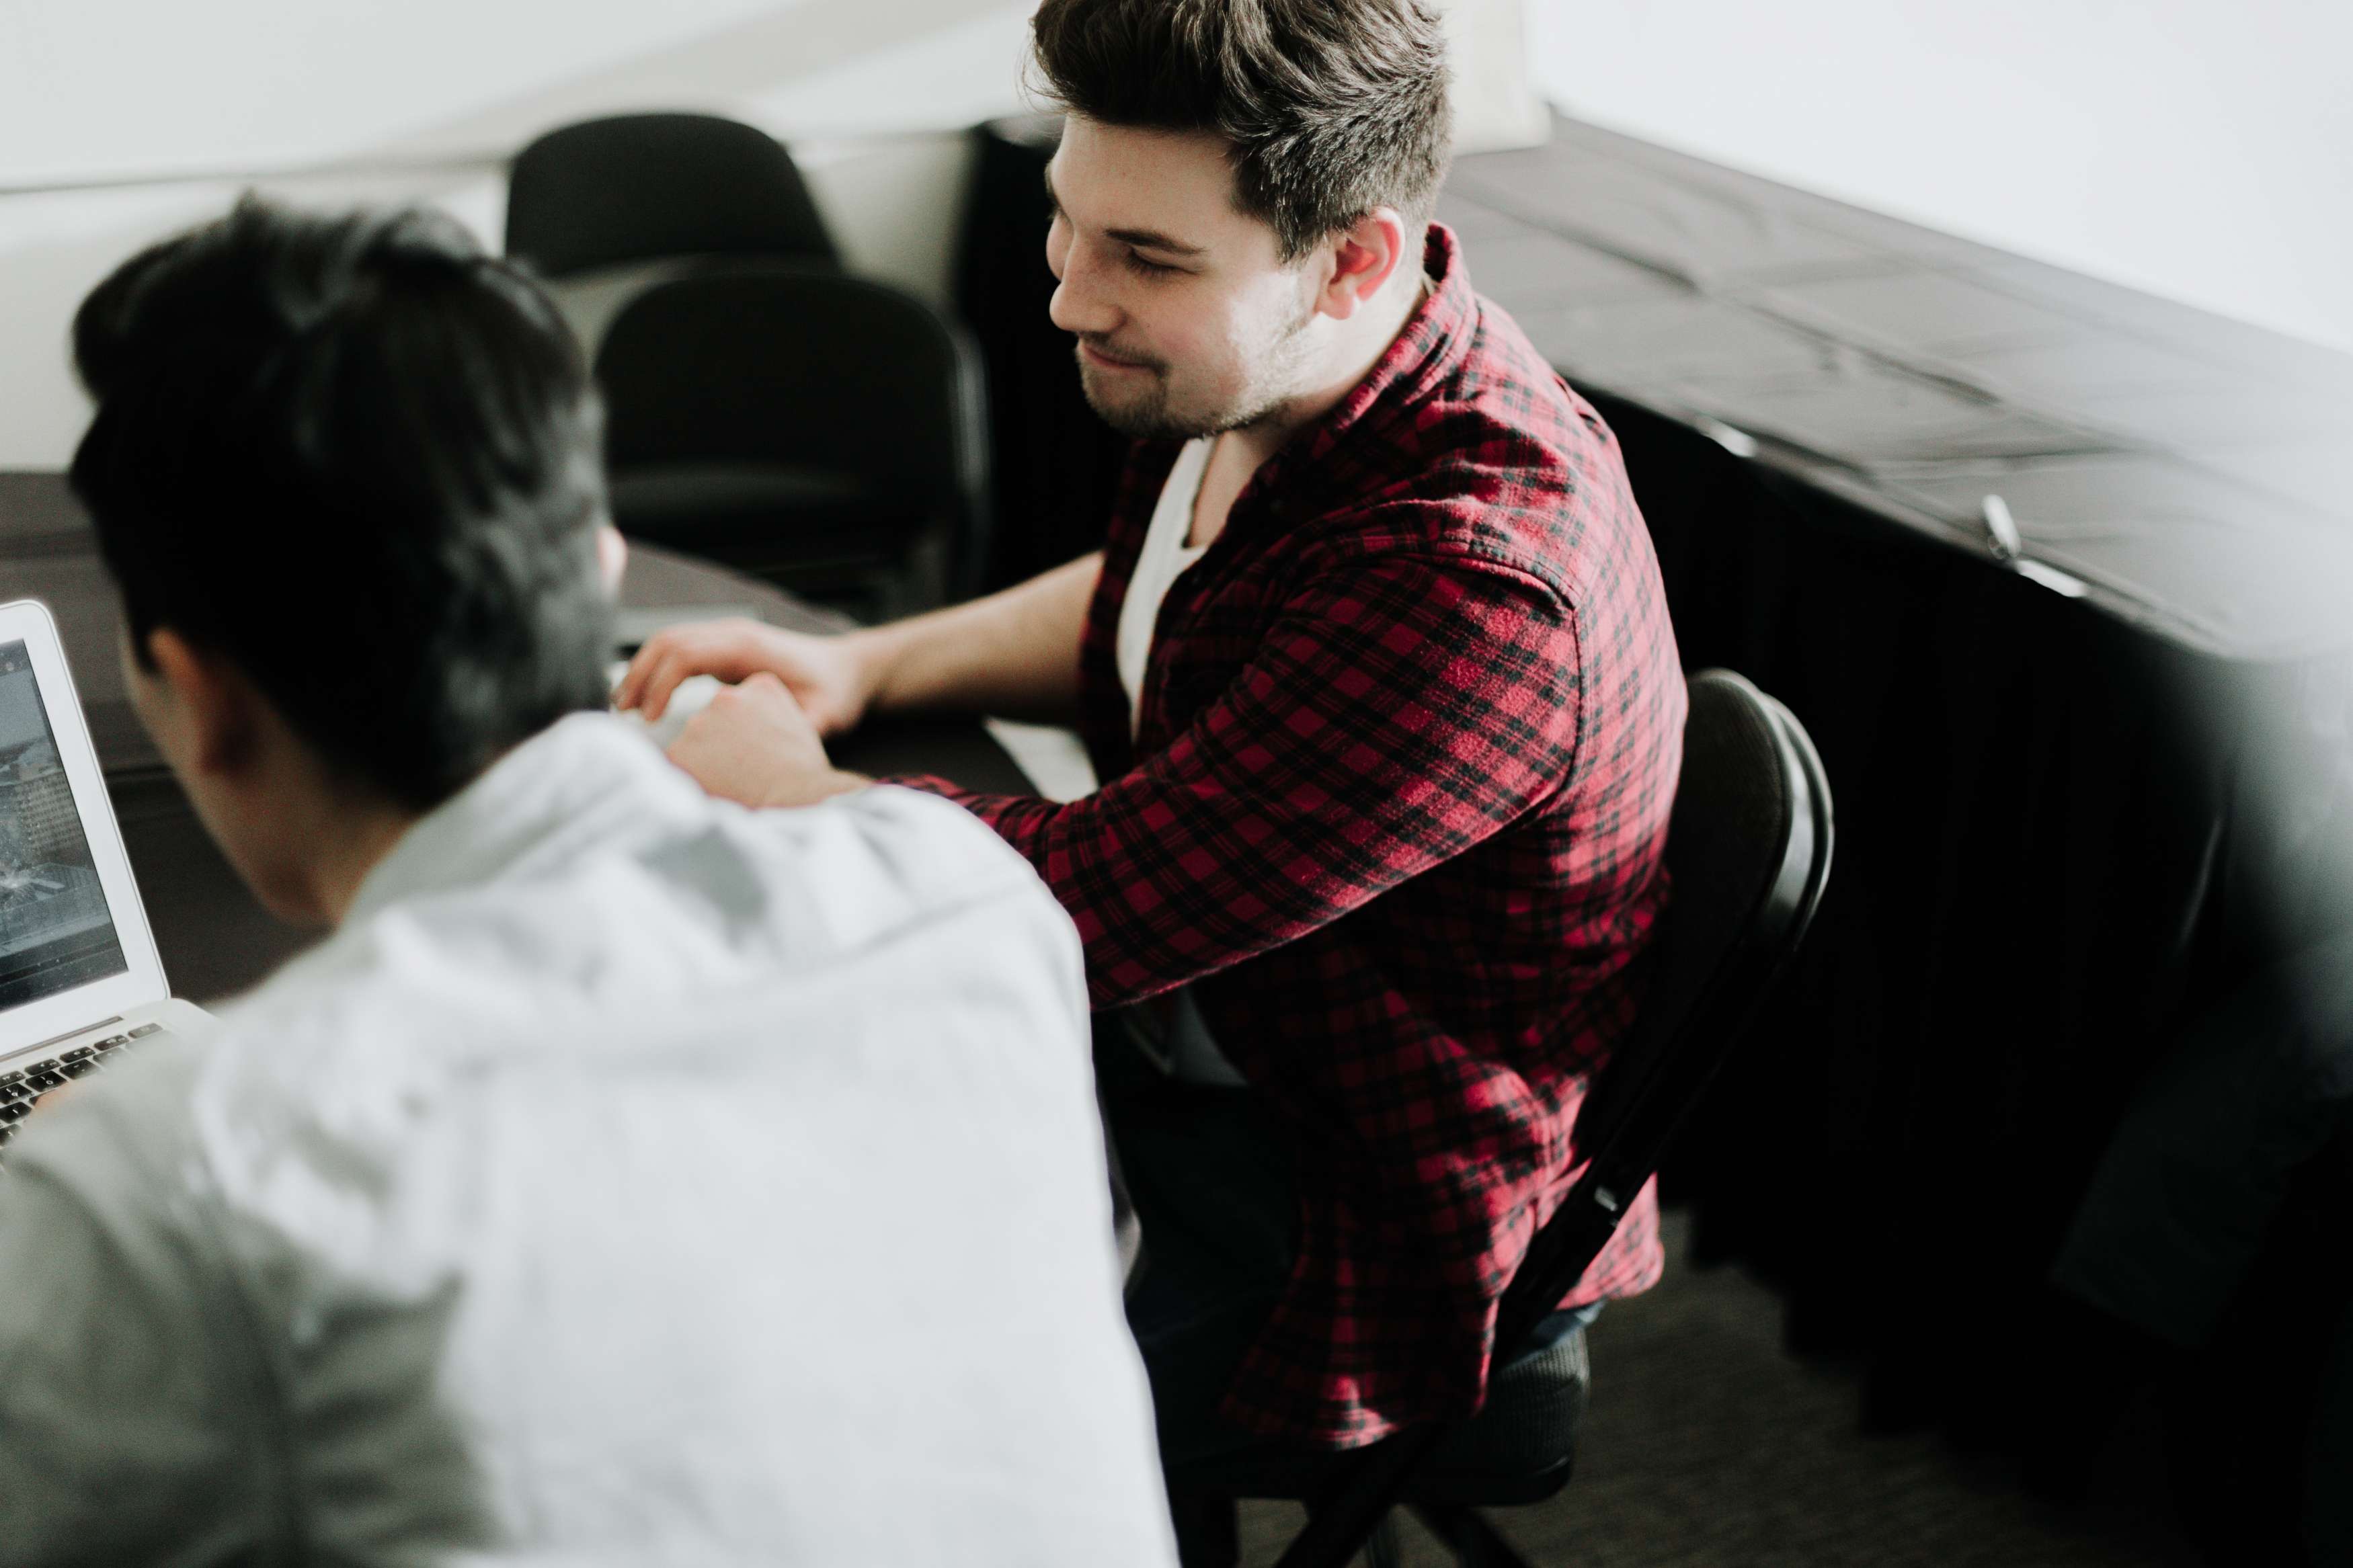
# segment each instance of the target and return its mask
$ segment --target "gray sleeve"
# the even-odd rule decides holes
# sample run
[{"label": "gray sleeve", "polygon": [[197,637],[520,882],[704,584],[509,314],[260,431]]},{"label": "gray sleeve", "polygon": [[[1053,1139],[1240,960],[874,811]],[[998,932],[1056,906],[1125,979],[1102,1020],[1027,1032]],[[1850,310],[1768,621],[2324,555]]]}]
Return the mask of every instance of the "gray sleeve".
[{"label": "gray sleeve", "polygon": [[0,1568],[36,1563],[207,1564],[257,1554],[270,1530],[266,1400],[251,1343],[196,1193],[175,1190],[186,1102],[126,1068],[37,1116],[12,1147],[0,1184]]}]

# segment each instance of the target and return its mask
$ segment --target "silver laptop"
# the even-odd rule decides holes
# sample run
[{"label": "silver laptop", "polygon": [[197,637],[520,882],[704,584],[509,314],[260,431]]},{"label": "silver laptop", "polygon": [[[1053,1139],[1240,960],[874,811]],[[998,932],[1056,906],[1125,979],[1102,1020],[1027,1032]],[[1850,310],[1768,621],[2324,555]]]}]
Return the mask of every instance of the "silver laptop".
[{"label": "silver laptop", "polygon": [[203,1038],[217,1026],[203,1010],[171,996],[52,618],[37,600],[0,605],[0,1149],[14,1137],[39,1096],[106,1067],[142,1042],[165,1034]]}]

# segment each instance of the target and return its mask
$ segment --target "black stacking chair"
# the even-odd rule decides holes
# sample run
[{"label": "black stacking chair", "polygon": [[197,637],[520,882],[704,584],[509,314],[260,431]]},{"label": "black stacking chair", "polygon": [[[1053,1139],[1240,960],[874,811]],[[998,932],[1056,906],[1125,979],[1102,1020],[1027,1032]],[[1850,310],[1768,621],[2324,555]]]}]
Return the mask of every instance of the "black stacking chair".
[{"label": "black stacking chair", "polygon": [[[1820,764],[1803,729],[1785,709],[1736,673],[1714,669],[1692,677],[1683,771],[1665,853],[1674,891],[1659,936],[1643,1015],[1601,1074],[1580,1117],[1578,1145],[1593,1155],[1588,1168],[1535,1239],[1499,1308],[1496,1364],[1513,1359],[1615,1233],[1624,1206],[1654,1173],[1674,1132],[1732,1049],[1807,929],[1827,882],[1832,843],[1831,797]],[[1390,1512],[1409,1505],[1464,1565],[1524,1568],[1525,1563],[1476,1510],[1543,1500],[1567,1484],[1588,1378],[1581,1333],[1519,1363],[1492,1384],[1486,1406],[1467,1423],[1415,1427],[1359,1451],[1303,1486],[1304,1475],[1201,1468],[1170,1477],[1187,1568],[1231,1558],[1231,1502],[1211,1519],[1202,1499],[1289,1498],[1309,1504],[1310,1521],[1280,1560],[1282,1568],[1341,1568],[1363,1548],[1377,1566],[1398,1560]]]},{"label": "black stacking chair", "polygon": [[960,331],[921,300],[881,283],[819,272],[757,271],[696,276],[654,285],[626,306],[607,332],[595,363],[607,405],[607,451],[615,518],[623,532],[728,563],[864,617],[894,616],[967,591],[985,555],[988,511],[984,404],[976,358]]},{"label": "black stacking chair", "polygon": [[552,131],[527,145],[510,168],[505,249],[552,279],[626,263],[683,258],[728,258],[839,269],[839,257],[797,166],[779,142],[756,128],[702,113],[652,113],[598,119]]}]

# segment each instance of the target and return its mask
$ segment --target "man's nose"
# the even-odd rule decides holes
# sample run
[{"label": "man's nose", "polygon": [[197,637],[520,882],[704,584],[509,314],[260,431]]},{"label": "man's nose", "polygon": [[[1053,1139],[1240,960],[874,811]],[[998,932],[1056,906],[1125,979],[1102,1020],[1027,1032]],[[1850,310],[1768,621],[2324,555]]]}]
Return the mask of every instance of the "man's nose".
[{"label": "man's nose", "polygon": [[1066,253],[1056,288],[1050,302],[1050,320],[1060,330],[1081,335],[1106,335],[1121,325],[1121,313],[1102,289],[1100,272],[1084,245],[1073,243]]}]

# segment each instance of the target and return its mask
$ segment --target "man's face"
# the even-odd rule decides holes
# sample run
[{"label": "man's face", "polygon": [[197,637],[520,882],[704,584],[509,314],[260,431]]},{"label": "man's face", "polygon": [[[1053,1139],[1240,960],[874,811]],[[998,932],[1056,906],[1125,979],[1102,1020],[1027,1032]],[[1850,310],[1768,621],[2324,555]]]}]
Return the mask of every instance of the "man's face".
[{"label": "man's face", "polygon": [[1073,114],[1047,174],[1056,210],[1046,244],[1048,261],[1059,282],[1050,310],[1055,324],[1075,334],[1083,390],[1093,409],[1122,433],[1146,437],[1190,437],[1247,426],[1276,412],[1303,388],[1314,353],[1321,247],[1286,266],[1271,226],[1236,210],[1224,143],[1215,137],[1110,127]]}]

